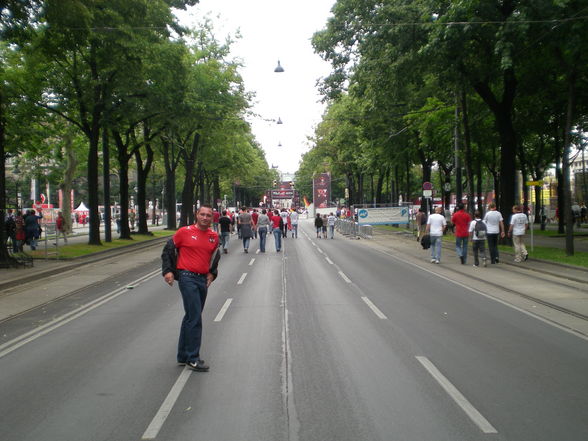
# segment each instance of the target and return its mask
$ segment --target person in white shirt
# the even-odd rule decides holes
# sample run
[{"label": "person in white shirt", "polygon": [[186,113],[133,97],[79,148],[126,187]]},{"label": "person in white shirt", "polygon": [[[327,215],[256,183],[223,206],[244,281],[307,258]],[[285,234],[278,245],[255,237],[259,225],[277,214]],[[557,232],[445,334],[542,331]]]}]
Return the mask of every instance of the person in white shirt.
[{"label": "person in white shirt", "polygon": [[499,263],[498,239],[505,237],[505,232],[502,214],[496,209],[496,203],[491,203],[488,207],[489,210],[484,217],[484,221],[487,227],[487,231],[488,247],[490,255],[490,263],[495,264]]},{"label": "person in white shirt", "polygon": [[431,250],[431,263],[440,264],[442,241],[443,233],[447,226],[446,218],[440,213],[443,213],[443,207],[437,207],[434,214],[430,215],[427,221],[426,234],[430,234],[431,244],[430,246]]},{"label": "person in white shirt", "polygon": [[[485,222],[481,219],[481,215],[480,211],[476,210],[474,214],[474,220],[470,221],[469,229],[470,237],[472,241],[473,252],[474,256],[474,266],[477,267],[479,266],[479,257],[478,255],[480,251],[482,258],[484,268],[487,264],[485,247],[485,243],[487,235],[487,226]],[[480,228],[476,228],[479,222],[481,222]]]},{"label": "person in white shirt", "polygon": [[332,212],[331,212],[327,219],[328,227],[329,227],[330,237],[332,239],[334,239],[334,232],[335,228],[336,218]]},{"label": "person in white shirt", "polygon": [[292,238],[297,238],[298,223],[299,219],[299,214],[297,210],[293,208],[293,210],[290,214],[290,218],[292,230]]},{"label": "person in white shirt", "polygon": [[522,211],[521,207],[518,204],[513,207],[513,215],[511,216],[509,228],[509,237],[512,237],[515,254],[514,262],[526,261],[528,258],[528,254],[524,242],[524,236],[528,227],[528,218]]}]

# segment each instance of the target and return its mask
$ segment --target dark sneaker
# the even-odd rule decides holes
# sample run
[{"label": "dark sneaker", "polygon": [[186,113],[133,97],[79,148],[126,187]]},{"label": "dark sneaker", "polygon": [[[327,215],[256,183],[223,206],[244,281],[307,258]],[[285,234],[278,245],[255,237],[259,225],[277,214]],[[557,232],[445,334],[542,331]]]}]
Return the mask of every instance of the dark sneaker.
[{"label": "dark sneaker", "polygon": [[525,255],[523,260],[526,261],[528,260],[528,254]]},{"label": "dark sneaker", "polygon": [[179,366],[185,366],[186,364],[186,362],[184,361],[179,361],[177,362]]},{"label": "dark sneaker", "polygon": [[186,365],[190,368],[196,371],[201,372],[205,372],[209,371],[209,366],[203,361],[205,360],[199,360],[195,362],[187,362]]},{"label": "dark sneaker", "polygon": [[460,256],[460,258],[461,264],[465,264],[465,258],[462,256]]}]

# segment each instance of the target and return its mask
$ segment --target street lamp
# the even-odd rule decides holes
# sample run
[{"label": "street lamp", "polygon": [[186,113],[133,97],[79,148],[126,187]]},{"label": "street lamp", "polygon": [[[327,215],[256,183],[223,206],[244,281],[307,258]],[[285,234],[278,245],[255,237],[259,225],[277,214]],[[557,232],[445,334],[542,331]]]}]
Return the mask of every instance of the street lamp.
[{"label": "street lamp", "polygon": [[283,73],[284,71],[283,67],[281,65],[279,60],[278,59],[278,64],[276,68],[274,70],[275,73]]}]

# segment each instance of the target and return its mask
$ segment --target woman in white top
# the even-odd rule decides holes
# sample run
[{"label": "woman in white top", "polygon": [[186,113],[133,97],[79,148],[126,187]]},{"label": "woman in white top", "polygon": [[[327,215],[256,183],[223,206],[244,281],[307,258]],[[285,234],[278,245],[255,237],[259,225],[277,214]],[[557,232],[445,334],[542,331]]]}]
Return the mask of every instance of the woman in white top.
[{"label": "woman in white top", "polygon": [[511,216],[509,228],[509,236],[512,237],[515,254],[515,262],[527,261],[528,255],[524,242],[524,236],[528,227],[528,218],[522,211],[521,207],[518,204],[513,207],[513,215]]},{"label": "woman in white top", "polygon": [[498,239],[505,237],[503,218],[500,212],[496,210],[496,203],[490,203],[488,207],[488,211],[483,219],[487,227],[487,238],[491,264],[499,263]]},{"label": "woman in white top", "polygon": [[443,234],[447,224],[445,217],[441,214],[443,211],[442,207],[437,207],[434,214],[430,215],[427,221],[426,234],[430,234],[431,244],[431,263],[440,264],[442,241]]}]

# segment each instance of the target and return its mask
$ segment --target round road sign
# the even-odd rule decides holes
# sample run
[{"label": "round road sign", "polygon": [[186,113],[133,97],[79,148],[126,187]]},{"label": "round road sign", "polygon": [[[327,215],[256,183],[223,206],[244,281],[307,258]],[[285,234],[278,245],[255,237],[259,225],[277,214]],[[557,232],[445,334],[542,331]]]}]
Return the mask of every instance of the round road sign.
[{"label": "round road sign", "polygon": [[432,183],[430,182],[424,182],[422,187],[424,191],[425,190],[432,190],[433,188]]}]

